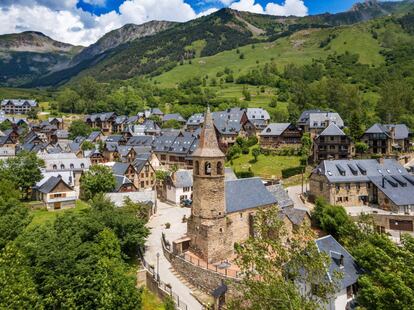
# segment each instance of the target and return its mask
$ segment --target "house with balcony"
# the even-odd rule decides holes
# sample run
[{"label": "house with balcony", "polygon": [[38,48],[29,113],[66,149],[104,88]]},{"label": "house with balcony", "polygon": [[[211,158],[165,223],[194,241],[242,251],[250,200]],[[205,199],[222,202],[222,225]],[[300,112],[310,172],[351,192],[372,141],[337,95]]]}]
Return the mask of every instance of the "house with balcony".
[{"label": "house with balcony", "polygon": [[312,139],[319,134],[332,123],[336,124],[340,129],[344,129],[344,121],[338,113],[321,110],[307,110],[302,113],[297,122],[297,126],[302,129],[302,133],[309,133]]},{"label": "house with balcony", "polygon": [[78,195],[74,188],[67,184],[60,175],[58,176],[52,176],[46,180],[37,184],[33,189],[34,200],[42,201],[44,205],[48,211],[66,209],[75,207]]},{"label": "house with balcony", "polygon": [[368,145],[368,154],[379,154],[388,156],[395,152],[406,152],[410,149],[411,145],[410,141],[412,134],[408,127],[404,124],[388,124],[384,125],[376,123],[372,126],[365,132],[361,138],[361,141]]},{"label": "house with balcony", "polygon": [[349,159],[353,157],[355,153],[354,145],[350,137],[347,136],[342,129],[339,128],[335,123],[331,123],[327,128],[314,138],[313,145],[313,161],[317,163],[322,160],[331,159]]},{"label": "house with balcony", "polygon": [[260,147],[264,149],[276,149],[286,147],[299,147],[301,144],[302,130],[295,125],[290,123],[271,123],[260,133],[259,138]]},{"label": "house with balcony", "polygon": [[104,113],[99,113],[88,115],[85,118],[85,122],[92,128],[98,128],[105,135],[110,135],[114,133],[114,129],[116,130],[115,122],[117,118],[118,117],[116,113],[112,112],[106,112]]},{"label": "house with balcony", "polygon": [[4,99],[6,100],[2,100],[0,105],[1,107],[1,111],[2,111],[6,114],[26,114],[35,109],[39,106],[36,100],[14,99]]}]

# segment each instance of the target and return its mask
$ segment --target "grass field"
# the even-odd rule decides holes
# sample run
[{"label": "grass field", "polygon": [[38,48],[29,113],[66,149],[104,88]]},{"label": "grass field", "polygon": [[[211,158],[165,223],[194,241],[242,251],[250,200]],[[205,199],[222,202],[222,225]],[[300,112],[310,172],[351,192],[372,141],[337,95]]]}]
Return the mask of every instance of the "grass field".
[{"label": "grass field", "polygon": [[249,171],[249,167],[256,177],[257,176],[268,179],[282,179],[282,170],[288,168],[295,167],[300,165],[300,156],[274,156],[270,155],[266,156],[262,154],[258,157],[258,161],[254,163],[254,158],[250,153],[246,155],[241,155],[228,163],[228,166],[232,167],[233,171],[239,172],[242,171]]},{"label": "grass field", "polygon": [[[176,67],[172,70],[161,75],[154,79],[164,87],[174,87],[178,82],[183,81],[196,76],[207,76],[212,77],[216,76],[217,72],[223,71],[225,67],[230,68],[236,77],[242,73],[246,72],[259,64],[262,64],[273,60],[281,70],[287,64],[292,63],[299,65],[310,63],[313,59],[324,58],[333,52],[342,53],[346,51],[359,54],[361,63],[374,65],[378,65],[384,62],[383,57],[379,54],[380,48],[379,42],[373,38],[366,24],[349,27],[342,27],[334,29],[313,29],[300,31],[287,38],[282,38],[273,42],[245,46],[239,48],[239,54],[234,50],[227,51],[219,53],[213,56],[197,58],[193,59],[191,64],[187,63]],[[320,42],[333,33],[337,35],[331,42],[328,48],[320,48]],[[244,54],[244,59],[240,59],[240,54]]]},{"label": "grass field", "polygon": [[165,308],[163,305],[162,301],[154,294],[148,290],[146,289],[144,289],[142,296],[142,309],[145,310],[164,310]]},{"label": "grass field", "polygon": [[69,212],[79,213],[86,209],[88,209],[90,206],[86,203],[80,200],[78,200],[75,208],[71,209],[56,211],[48,211],[44,209],[32,211],[33,218],[31,224],[28,226],[31,227],[38,225],[42,225],[47,223],[52,222],[61,214]]}]

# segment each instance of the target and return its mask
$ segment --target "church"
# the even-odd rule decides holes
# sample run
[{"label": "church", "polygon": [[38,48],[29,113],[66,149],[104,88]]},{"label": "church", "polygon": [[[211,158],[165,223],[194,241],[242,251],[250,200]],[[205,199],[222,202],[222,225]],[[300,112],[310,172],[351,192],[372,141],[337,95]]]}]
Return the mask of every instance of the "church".
[{"label": "church", "polygon": [[198,146],[192,155],[194,164],[193,175],[193,202],[191,214],[187,223],[187,236],[190,242],[189,247],[190,251],[209,263],[213,263],[223,261],[234,256],[234,243],[240,243],[248,239],[253,233],[253,219],[255,214],[259,209],[269,207],[278,203],[276,199],[266,188],[260,178],[254,178],[226,180],[225,175],[225,154],[220,150],[212,117],[209,109],[205,118],[204,126],[201,132]]}]

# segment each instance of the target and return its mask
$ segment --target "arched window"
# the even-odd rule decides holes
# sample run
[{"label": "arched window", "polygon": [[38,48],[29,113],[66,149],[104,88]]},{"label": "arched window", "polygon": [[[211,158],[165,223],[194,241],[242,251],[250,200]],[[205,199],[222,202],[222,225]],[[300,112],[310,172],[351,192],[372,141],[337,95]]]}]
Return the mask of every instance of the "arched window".
[{"label": "arched window", "polygon": [[217,175],[223,175],[223,165],[221,161],[220,160],[217,164]]},{"label": "arched window", "polygon": [[199,175],[199,161],[196,161],[195,164],[195,170],[194,171],[195,175]]},{"label": "arched window", "polygon": [[74,164],[70,164],[70,169],[74,169]]},{"label": "arched window", "polygon": [[82,162],[80,166],[83,170],[85,167],[84,162],[83,164]]},{"label": "arched window", "polygon": [[55,165],[57,164],[53,165],[53,170],[57,170],[57,165]]},{"label": "arched window", "polygon": [[63,164],[62,163],[60,167],[62,171],[63,170],[65,169],[65,165]]},{"label": "arched window", "polygon": [[212,167],[210,162],[206,162],[205,165],[205,175],[211,175],[212,171]]}]

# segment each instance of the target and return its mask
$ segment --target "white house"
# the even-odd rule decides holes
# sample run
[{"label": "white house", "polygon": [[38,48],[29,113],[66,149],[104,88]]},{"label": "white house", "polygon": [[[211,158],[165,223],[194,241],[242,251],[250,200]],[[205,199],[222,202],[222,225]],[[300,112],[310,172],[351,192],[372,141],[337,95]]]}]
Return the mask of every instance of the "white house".
[{"label": "white house", "polygon": [[57,210],[71,208],[75,207],[77,198],[77,194],[73,187],[69,186],[62,178],[61,176],[52,176],[43,183],[38,183],[38,185],[33,188],[34,198],[43,202],[45,206],[48,210]]},{"label": "white house", "polygon": [[[357,284],[358,278],[362,275],[363,271],[357,264],[349,252],[344,248],[330,235],[314,240],[319,251],[329,256],[330,260],[330,265],[326,267],[327,275],[326,279],[333,282],[338,287],[335,295],[330,298],[329,302],[323,305],[326,310],[342,310],[355,308],[354,307],[357,290]],[[315,284],[310,285],[308,284],[299,283],[299,289],[303,295],[309,294]],[[339,273],[340,277],[335,275]]]},{"label": "white house", "polygon": [[165,183],[166,189],[166,199],[171,203],[178,205],[184,200],[188,199],[192,199],[193,187],[193,181],[192,170],[178,170],[170,176],[167,179]]}]

